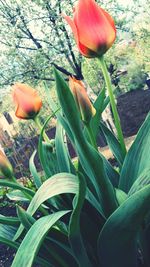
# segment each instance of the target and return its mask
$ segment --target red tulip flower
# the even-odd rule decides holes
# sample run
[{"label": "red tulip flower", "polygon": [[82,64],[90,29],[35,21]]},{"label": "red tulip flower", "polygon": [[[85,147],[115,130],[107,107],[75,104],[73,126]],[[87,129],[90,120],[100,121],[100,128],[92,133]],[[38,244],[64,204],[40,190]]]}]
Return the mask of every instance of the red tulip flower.
[{"label": "red tulip flower", "polygon": [[16,83],[13,87],[14,91],[13,92],[13,98],[16,105],[16,110],[15,114],[18,118],[25,119],[34,119],[39,112],[42,106],[42,102],[36,91],[31,87],[25,84],[20,83]]},{"label": "red tulip flower", "polygon": [[13,174],[13,169],[11,164],[7,158],[1,150],[0,152],[0,178],[12,178]]},{"label": "red tulip flower", "polygon": [[103,9],[99,6],[97,4],[94,0],[79,0],[74,10],[74,15],[72,20],[69,16],[63,15],[66,20],[71,27],[77,44],[80,52],[86,57],[100,57],[111,47],[115,40],[116,36],[116,30],[114,22],[111,16]]},{"label": "red tulip flower", "polygon": [[96,111],[91,102],[90,101],[83,83],[82,82],[78,80],[73,77],[70,77],[69,80],[69,86],[73,94],[80,112],[82,120],[86,123],[89,123],[92,117],[95,115]]}]

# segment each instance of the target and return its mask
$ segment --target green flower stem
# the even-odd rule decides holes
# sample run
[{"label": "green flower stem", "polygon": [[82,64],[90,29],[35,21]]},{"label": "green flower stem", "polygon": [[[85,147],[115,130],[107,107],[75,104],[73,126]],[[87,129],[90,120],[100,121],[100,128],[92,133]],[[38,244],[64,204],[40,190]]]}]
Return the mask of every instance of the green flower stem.
[{"label": "green flower stem", "polygon": [[89,123],[87,124],[85,124],[85,126],[87,130],[89,137],[91,143],[94,148],[98,151],[98,149],[95,137],[94,136],[93,132]]},{"label": "green flower stem", "polygon": [[[33,119],[35,123],[39,129],[41,131],[43,127],[40,122],[39,118],[37,116]],[[50,140],[46,133],[45,132],[44,130],[43,134],[43,138],[44,136],[45,141],[49,143],[50,141]]]},{"label": "green flower stem", "polygon": [[126,152],[126,148],[122,131],[121,127],[120,120],[117,109],[113,92],[110,76],[107,69],[106,64],[103,57],[100,57],[99,60],[101,67],[102,72],[105,80],[109,95],[110,99],[110,101],[114,118],[116,128],[118,137],[118,141],[119,140],[123,155],[125,157],[127,150]]}]

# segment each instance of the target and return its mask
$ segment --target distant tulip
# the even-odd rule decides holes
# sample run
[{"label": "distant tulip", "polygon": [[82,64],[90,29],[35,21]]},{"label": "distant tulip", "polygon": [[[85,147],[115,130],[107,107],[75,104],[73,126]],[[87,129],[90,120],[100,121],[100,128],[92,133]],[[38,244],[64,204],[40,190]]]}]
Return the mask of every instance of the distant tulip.
[{"label": "distant tulip", "polygon": [[72,20],[69,16],[63,15],[63,16],[71,27],[77,44],[80,52],[86,57],[100,57],[111,47],[115,40],[116,36],[116,30],[114,22],[112,18],[105,10],[98,6],[94,0],[79,0],[74,10],[74,15]]},{"label": "distant tulip", "polygon": [[25,84],[21,83],[16,83],[13,87],[14,91],[13,92],[13,98],[16,105],[16,110],[15,114],[18,118],[25,119],[34,119],[39,112],[42,106],[42,102],[36,91],[31,87]]},{"label": "distant tulip", "polygon": [[70,77],[69,80],[69,85],[71,90],[73,94],[80,112],[82,120],[86,123],[89,123],[90,119],[95,115],[96,111],[91,102],[90,101],[83,83],[82,82],[78,80],[73,77]]},{"label": "distant tulip", "polygon": [[13,169],[11,164],[7,158],[1,150],[0,152],[0,178],[12,178],[13,174]]}]

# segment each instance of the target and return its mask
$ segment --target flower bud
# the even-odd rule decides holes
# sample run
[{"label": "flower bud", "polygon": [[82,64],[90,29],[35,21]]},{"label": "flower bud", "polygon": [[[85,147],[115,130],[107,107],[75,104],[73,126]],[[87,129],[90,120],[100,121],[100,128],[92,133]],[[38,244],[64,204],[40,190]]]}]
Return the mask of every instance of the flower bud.
[{"label": "flower bud", "polygon": [[68,16],[64,15],[63,16],[66,20],[70,26],[72,30],[78,47],[81,54],[82,54],[86,57],[100,57],[111,47],[115,40],[116,36],[116,30],[114,22],[111,16],[103,9],[93,0],[79,0],[74,10],[73,19]]},{"label": "flower bud", "polygon": [[89,123],[92,117],[95,115],[96,111],[91,102],[90,101],[85,88],[83,82],[82,82],[78,80],[73,77],[70,77],[69,80],[69,85],[71,90],[73,94],[79,109],[81,116],[82,120],[86,123]]},{"label": "flower bud", "polygon": [[13,169],[11,164],[7,158],[1,150],[0,152],[0,178],[12,178],[13,174]]},{"label": "flower bud", "polygon": [[13,87],[14,91],[13,92],[13,98],[16,105],[16,110],[15,114],[18,118],[25,119],[34,119],[39,112],[42,106],[42,102],[36,91],[31,87],[25,84],[21,83],[16,83]]}]

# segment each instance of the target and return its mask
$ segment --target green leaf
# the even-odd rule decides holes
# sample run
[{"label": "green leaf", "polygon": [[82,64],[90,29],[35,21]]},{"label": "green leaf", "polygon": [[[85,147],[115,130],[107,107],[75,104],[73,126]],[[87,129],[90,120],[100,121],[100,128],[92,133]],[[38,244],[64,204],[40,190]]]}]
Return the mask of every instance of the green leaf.
[{"label": "green leaf", "polygon": [[80,123],[81,123],[80,119],[80,115],[74,98],[72,93],[71,93],[70,89],[66,83],[63,79],[59,74],[57,70],[54,69],[56,81],[56,85],[57,93],[61,107],[65,116],[66,117],[72,132],[76,135],[81,132],[81,127]]},{"label": "green leaf", "polygon": [[27,212],[28,212],[32,215],[34,214],[41,204],[50,198],[60,194],[67,193],[71,193],[75,194],[78,190],[78,181],[76,176],[68,173],[60,173],[53,176],[49,179],[44,182],[40,188],[39,188],[34,197],[30,203],[29,208],[28,206]]},{"label": "green leaf", "polygon": [[106,91],[104,87],[100,92],[100,93],[97,98],[93,105],[95,107],[96,111],[96,113],[94,117],[93,116],[90,122],[90,125],[92,130],[95,137],[96,138],[99,131],[99,128],[101,116],[103,109],[103,107],[105,96]]},{"label": "green leaf", "polygon": [[126,193],[119,189],[115,189],[116,193],[116,198],[120,206],[127,198],[128,196]]},{"label": "green leaf", "polygon": [[36,221],[27,233],[21,244],[19,248],[12,264],[11,267],[21,267],[19,266],[26,267],[31,267],[36,256],[39,250],[41,245],[50,229],[60,218],[69,212],[70,211],[59,211],[59,212],[43,217]]},{"label": "green leaf", "polygon": [[[113,187],[109,180],[107,176],[103,165],[103,161],[101,156],[86,140],[83,134],[83,130],[81,129],[80,118],[78,110],[73,96],[68,86],[55,69],[56,84],[57,86],[57,92],[60,103],[63,111],[68,122],[70,128],[74,136],[74,145],[76,148],[82,166],[85,172],[88,176],[91,182],[94,186],[97,193],[97,196],[101,202],[102,208],[106,216],[110,214],[117,206]],[[88,180],[87,183],[89,185]]]},{"label": "green leaf", "polygon": [[105,170],[108,177],[114,187],[118,187],[119,179],[120,175],[119,174],[112,166],[106,158],[101,154],[101,158],[102,158]]},{"label": "green leaf", "polygon": [[13,239],[16,232],[16,228],[12,226],[8,225],[5,225],[0,223],[0,237],[11,240]]},{"label": "green leaf", "polygon": [[145,121],[138,132],[137,136],[131,147],[128,152],[125,158],[120,177],[120,181],[119,186],[123,191],[128,192],[135,181],[142,173],[144,170],[149,168],[150,164],[150,155],[149,151],[150,143],[150,113],[149,113]]},{"label": "green leaf", "polygon": [[19,219],[15,217],[9,217],[1,215],[0,216],[0,224],[3,224],[13,226],[18,226],[19,224]]},{"label": "green leaf", "polygon": [[[62,126],[58,120],[57,124],[56,129],[55,143],[56,149],[57,160],[60,172],[69,172],[67,173],[73,172],[70,170],[73,170],[73,165],[70,158],[67,146],[67,143],[66,144],[64,139],[65,137],[66,139],[65,133]],[[66,141],[67,142],[67,139]],[[74,172],[75,174],[75,171]]]},{"label": "green leaf", "polygon": [[[35,213],[42,203],[51,198],[60,194],[69,193],[76,194],[78,191],[79,186],[77,177],[75,175],[67,173],[59,173],[44,182],[40,188],[39,188],[34,197],[30,203],[29,207],[28,207],[27,211],[31,216]],[[93,206],[97,209],[100,214],[102,214],[101,207],[100,205],[91,192],[88,189],[86,197]],[[14,240],[18,239],[18,238],[21,234],[23,230],[23,226],[21,225],[18,230],[15,236]]]},{"label": "green leaf", "polygon": [[[44,241],[43,245],[45,250],[46,245],[47,245],[51,252],[54,251],[56,252],[52,255],[54,256],[55,253],[55,256],[57,258],[56,254],[59,255],[59,257],[63,256],[63,257],[67,258],[67,262],[73,265],[73,257],[71,249],[62,242],[62,243],[57,240],[55,240],[59,238],[56,236],[54,240],[53,238],[47,237],[45,239],[46,243]],[[18,205],[17,209],[17,213],[20,220],[23,225],[27,231],[31,228],[31,227],[36,221],[30,214],[20,207]],[[56,230],[52,229],[52,231],[51,229],[52,235]],[[59,237],[61,234],[61,239],[63,234],[59,232]],[[68,243],[67,244],[68,246]]]},{"label": "green leaf", "polygon": [[[60,111],[58,109],[58,113],[57,111],[56,116],[60,123],[62,124],[70,139],[72,142],[73,138],[74,138],[72,133],[67,122],[63,116],[62,115]],[[58,108],[58,107],[54,101],[53,100],[51,96],[50,98],[50,87],[49,89],[46,83],[47,82],[44,82],[44,85],[47,96],[47,99],[50,107],[53,111],[54,113]]]},{"label": "green leaf", "polygon": [[11,200],[14,201],[18,201],[29,202],[29,199],[25,196],[23,192],[19,190],[14,190],[10,192],[5,195]]},{"label": "green leaf", "polygon": [[[35,213],[42,203],[51,198],[60,194],[67,193],[71,193],[76,194],[76,193],[78,190],[78,180],[76,176],[72,174],[66,173],[60,173],[53,176],[49,179],[44,182],[40,188],[39,188],[34,197],[30,203],[28,208],[27,211],[30,215],[33,215]],[[21,234],[23,230],[23,226],[21,225],[18,230],[15,236],[14,240],[18,239],[18,238]]]},{"label": "green leaf", "polygon": [[48,178],[53,175],[59,172],[58,167],[56,153],[54,147],[52,143],[43,142],[43,136],[45,128],[50,119],[53,117],[58,110],[56,110],[45,122],[42,128],[39,139],[38,148],[38,152],[41,164],[45,173],[47,178]]},{"label": "green leaf", "polygon": [[35,192],[30,189],[27,188],[17,183],[11,182],[7,180],[3,179],[4,180],[0,180],[0,186],[3,186],[8,187],[14,189],[18,189],[23,192],[24,192],[26,196],[28,195],[32,197],[34,196]]},{"label": "green leaf", "polygon": [[80,267],[81,266],[92,267],[92,266],[89,260],[82,238],[80,230],[80,216],[81,212],[84,202],[86,194],[86,183],[84,177],[80,172],[78,176],[79,180],[79,191],[77,194],[76,199],[77,197],[76,201],[73,212],[72,212],[69,224],[69,240],[73,251],[75,255],[77,261]]},{"label": "green leaf", "polygon": [[118,162],[120,166],[122,166],[124,159],[122,152],[122,150],[119,142],[113,133],[112,133],[101,121],[100,126],[105,137],[107,141],[107,143],[112,152],[114,156]]},{"label": "green leaf", "polygon": [[125,201],[123,203],[108,219],[103,228],[100,234],[98,242],[98,252],[100,264],[101,267],[111,266],[120,267],[130,267],[137,266],[137,254],[138,246],[137,248],[138,237],[137,235],[144,218],[149,210],[150,196],[150,185],[147,185],[142,189],[134,194]]},{"label": "green leaf", "polygon": [[142,173],[133,184],[128,193],[128,196],[130,196],[141,189],[146,185],[150,184],[150,169],[148,168],[149,169],[145,169]]},{"label": "green leaf", "polygon": [[26,230],[29,230],[32,225],[33,224],[34,224],[36,220],[21,207],[17,206],[17,214],[20,221],[22,223]]},{"label": "green leaf", "polygon": [[34,163],[34,159],[36,154],[36,150],[35,150],[30,158],[29,163],[29,168],[31,173],[33,177],[33,178],[36,188],[39,188],[40,187],[42,183],[38,173],[36,169],[36,167]]}]

